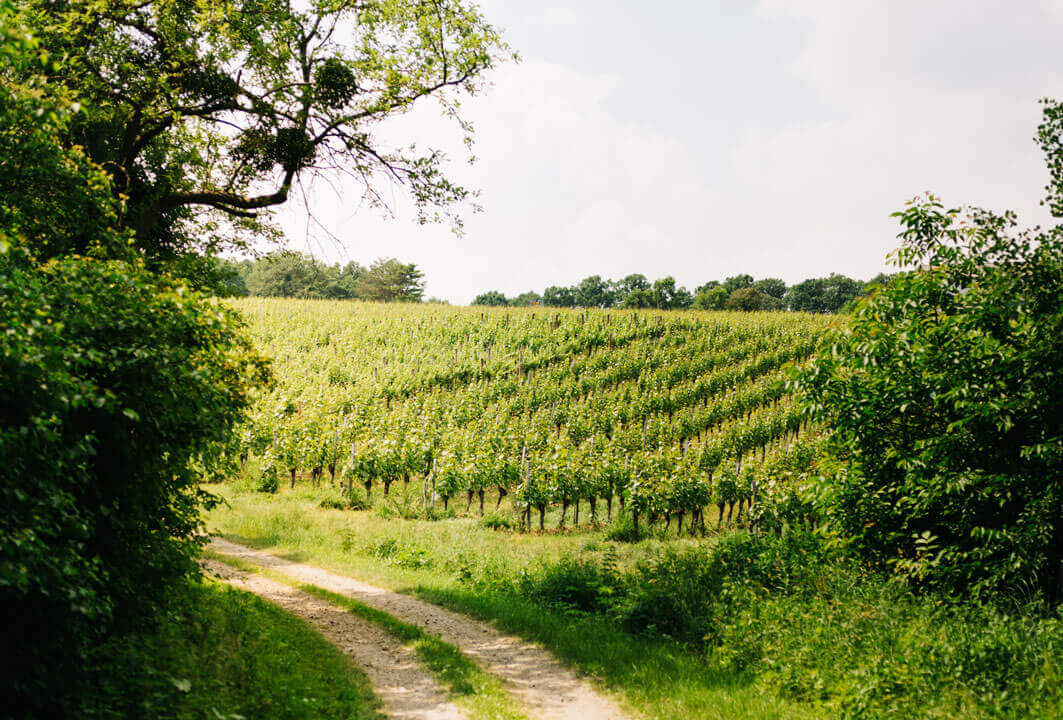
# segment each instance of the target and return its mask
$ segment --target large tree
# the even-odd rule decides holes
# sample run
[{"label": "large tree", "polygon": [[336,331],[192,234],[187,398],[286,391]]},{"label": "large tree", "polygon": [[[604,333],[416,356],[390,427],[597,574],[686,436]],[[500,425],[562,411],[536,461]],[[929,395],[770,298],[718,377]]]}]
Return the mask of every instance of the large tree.
[{"label": "large tree", "polygon": [[391,257],[390,259],[377,259],[367,270],[362,272],[356,284],[356,294],[359,299],[380,302],[421,302],[423,295],[423,273],[418,270],[415,264],[405,264]]},{"label": "large tree", "polygon": [[23,21],[34,30],[51,56],[66,58],[63,66],[49,70],[51,84],[76,95],[87,108],[67,129],[66,143],[84,146],[89,157],[112,175],[114,188],[126,198],[120,223],[134,230],[136,246],[156,264],[233,243],[234,234],[221,229],[253,226],[262,211],[287,201],[297,183],[313,175],[343,173],[361,182],[365,201],[382,205],[381,182],[389,179],[405,187],[424,221],[459,217],[453,211],[469,198],[469,192],[445,178],[439,151],[392,147],[378,139],[385,121],[430,98],[469,135],[471,128],[458,115],[460,95],[479,91],[483,73],[508,53],[499,36],[471,3],[460,0],[313,0],[295,5],[288,0],[236,0],[228,3],[193,0],[27,0],[19,5]]}]

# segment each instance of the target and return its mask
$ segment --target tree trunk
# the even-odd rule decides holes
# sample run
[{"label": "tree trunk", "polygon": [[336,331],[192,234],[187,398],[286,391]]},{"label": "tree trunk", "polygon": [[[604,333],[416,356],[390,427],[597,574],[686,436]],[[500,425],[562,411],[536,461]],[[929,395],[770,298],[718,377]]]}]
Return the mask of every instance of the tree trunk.
[{"label": "tree trunk", "polygon": [[590,520],[592,525],[597,525],[596,507],[597,503],[597,497],[592,496],[588,501],[590,506]]},{"label": "tree trunk", "polygon": [[392,484],[393,480],[391,479],[385,479],[384,482],[384,489],[383,493],[386,498],[389,494],[390,485]]},{"label": "tree trunk", "polygon": [[677,537],[682,535],[684,516],[684,512],[678,512],[677,515]]},{"label": "tree trunk", "polygon": [[473,498],[474,492],[472,489],[467,489],[467,500],[466,515],[469,512]]},{"label": "tree trunk", "polygon": [[562,498],[562,514],[558,526],[559,529],[564,527],[569,502],[567,498]]},{"label": "tree trunk", "polygon": [[538,509],[540,517],[540,522],[539,526],[540,532],[544,532],[545,510],[545,505],[539,505]]},{"label": "tree trunk", "polygon": [[579,519],[580,499],[577,497],[575,501],[574,510],[574,518],[573,522],[575,528],[579,526]]},{"label": "tree trunk", "polygon": [[607,512],[607,522],[611,522],[612,509],[613,499],[612,492],[606,496]]},{"label": "tree trunk", "polygon": [[290,488],[294,489],[295,482],[296,468],[289,468],[290,476]]},{"label": "tree trunk", "polygon": [[484,508],[485,490],[482,488],[477,491],[479,503],[479,513],[481,517],[484,515]]},{"label": "tree trunk", "polygon": [[719,513],[718,518],[717,529],[719,530],[722,524],[725,505],[725,503],[721,502],[717,503],[718,507],[718,511]]},{"label": "tree trunk", "polygon": [[365,480],[364,485],[366,492],[366,500],[367,508],[371,502],[371,498],[372,480]]},{"label": "tree trunk", "polygon": [[496,511],[498,510],[504,497],[509,493],[503,486],[499,485],[498,488],[498,499],[496,503]]}]

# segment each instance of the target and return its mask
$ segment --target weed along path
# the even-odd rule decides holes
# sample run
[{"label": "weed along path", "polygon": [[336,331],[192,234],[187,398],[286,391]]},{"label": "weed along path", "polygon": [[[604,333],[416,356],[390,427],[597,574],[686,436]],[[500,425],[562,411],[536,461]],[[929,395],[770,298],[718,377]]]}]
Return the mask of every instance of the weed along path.
[{"label": "weed along path", "polygon": [[207,560],[204,565],[210,572],[236,587],[253,593],[279,606],[307,622],[317,630],[330,642],[354,660],[365,672],[382,703],[384,714],[396,720],[467,720],[465,715],[446,698],[446,693],[418,660],[413,652],[378,626],[353,615],[342,608],[285,584],[258,575],[247,573],[220,562]]},{"label": "weed along path", "polygon": [[480,664],[486,671],[503,680],[515,696],[521,700],[529,717],[539,720],[627,720],[627,716],[614,701],[598,692],[586,681],[564,666],[549,653],[536,645],[502,633],[490,625],[410,596],[370,585],[352,578],[309,565],[296,562],[215,537],[209,547],[215,552],[283,574],[293,580],[346,596],[440,637]]}]

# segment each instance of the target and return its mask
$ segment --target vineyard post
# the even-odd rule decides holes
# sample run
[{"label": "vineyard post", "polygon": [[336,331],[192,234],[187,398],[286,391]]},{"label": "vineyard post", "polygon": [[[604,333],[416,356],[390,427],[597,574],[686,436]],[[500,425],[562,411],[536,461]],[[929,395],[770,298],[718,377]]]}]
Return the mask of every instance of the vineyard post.
[{"label": "vineyard post", "polygon": [[[356,439],[352,439],[352,443],[348,465],[351,468],[352,472],[347,473],[347,480],[345,492],[347,496],[353,496],[353,464],[354,466],[356,451]],[[341,488],[342,486],[342,480],[341,482]]]}]

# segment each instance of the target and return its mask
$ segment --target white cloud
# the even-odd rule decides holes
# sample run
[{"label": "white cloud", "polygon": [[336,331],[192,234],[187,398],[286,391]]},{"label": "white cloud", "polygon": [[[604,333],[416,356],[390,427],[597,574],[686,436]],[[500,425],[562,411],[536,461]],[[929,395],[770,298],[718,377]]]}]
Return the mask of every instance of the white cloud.
[{"label": "white cloud", "polygon": [[573,26],[582,24],[583,20],[582,16],[572,8],[566,7],[551,6],[546,8],[544,17],[546,22],[551,25],[560,26]]},{"label": "white cloud", "polygon": [[[355,212],[356,202],[315,192],[315,214],[344,241],[347,255],[363,261],[388,254],[418,263],[426,271],[429,293],[463,303],[488,288],[511,293],[576,281],[590,274],[616,277],[640,271],[652,278],[671,274],[688,286],[742,272],[794,281],[835,271],[867,278],[884,268],[885,254],[895,246],[896,223],[888,215],[921,190],[935,190],[948,202],[1014,208],[1031,223],[1044,220],[1037,203],[1047,175],[1032,137],[1038,120],[1037,96],[1063,93],[1063,46],[1056,42],[1061,16],[1046,4],[1021,13],[1002,3],[873,3],[773,0],[759,7],[764,18],[807,28],[804,45],[789,67],[794,81],[812,90],[824,109],[817,120],[748,129],[738,145],[716,148],[728,167],[725,180],[710,182],[687,141],[613,115],[608,101],[623,79],[531,59],[496,73],[490,94],[465,103],[477,130],[477,165],[453,167],[461,182],[483,189],[484,213],[467,219],[465,238],[456,238],[440,226],[416,227],[400,201],[398,221],[382,222],[375,213]],[[426,139],[443,138],[438,121],[417,113],[401,119],[387,136]],[[285,223],[292,238],[303,238],[300,212],[287,210]],[[325,241],[311,246],[338,260],[343,255]]]}]

